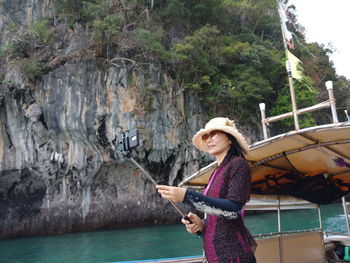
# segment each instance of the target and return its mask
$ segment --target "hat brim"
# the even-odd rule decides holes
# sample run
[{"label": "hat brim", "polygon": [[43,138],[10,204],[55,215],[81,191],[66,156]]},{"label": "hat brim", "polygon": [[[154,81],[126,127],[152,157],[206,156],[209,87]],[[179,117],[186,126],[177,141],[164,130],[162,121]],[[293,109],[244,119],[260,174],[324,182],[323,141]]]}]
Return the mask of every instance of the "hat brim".
[{"label": "hat brim", "polygon": [[204,129],[202,129],[195,134],[192,140],[193,145],[198,149],[205,152],[209,152],[209,147],[208,149],[207,144],[204,140],[203,142],[202,136],[215,130],[223,131],[224,132],[230,134],[235,137],[245,154],[247,154],[249,150],[248,144],[246,140],[242,134],[232,127],[228,126],[224,127],[215,127]]}]

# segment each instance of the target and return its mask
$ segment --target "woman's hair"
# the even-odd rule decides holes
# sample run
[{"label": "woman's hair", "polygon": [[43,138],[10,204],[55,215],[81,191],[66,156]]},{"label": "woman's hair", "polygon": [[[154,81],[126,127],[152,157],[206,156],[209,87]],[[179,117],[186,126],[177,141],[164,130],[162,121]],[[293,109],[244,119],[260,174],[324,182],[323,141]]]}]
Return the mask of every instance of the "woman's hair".
[{"label": "woman's hair", "polygon": [[225,163],[231,159],[232,157],[236,156],[240,156],[244,158],[244,152],[242,148],[239,144],[234,136],[230,134],[226,133],[225,133],[231,142],[231,146],[226,155],[222,163],[224,164]]}]

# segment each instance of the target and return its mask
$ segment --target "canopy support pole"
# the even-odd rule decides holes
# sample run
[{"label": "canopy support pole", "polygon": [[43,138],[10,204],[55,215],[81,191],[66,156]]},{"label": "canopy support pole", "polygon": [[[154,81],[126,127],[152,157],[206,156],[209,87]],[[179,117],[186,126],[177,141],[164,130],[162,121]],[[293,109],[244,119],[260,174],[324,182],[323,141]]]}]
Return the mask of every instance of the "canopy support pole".
[{"label": "canopy support pole", "polygon": [[261,121],[263,130],[263,134],[264,140],[267,139],[268,139],[267,126],[267,124],[265,120],[266,120],[265,109],[265,103],[260,103],[259,106],[261,114]]},{"label": "canopy support pole", "polygon": [[278,224],[279,240],[279,251],[280,259],[280,263],[283,263],[283,250],[282,237],[281,220],[281,206],[280,197],[278,194],[278,205],[277,209],[278,217]]},{"label": "canopy support pole", "polygon": [[333,93],[333,82],[331,81],[326,81],[326,87],[328,91],[329,98],[331,103],[331,108],[333,123],[339,123],[336,109],[335,99]]},{"label": "canopy support pole", "polygon": [[347,226],[348,234],[350,237],[350,228],[348,214],[347,203],[345,199],[345,196],[342,197],[342,202],[344,213],[346,224]]}]

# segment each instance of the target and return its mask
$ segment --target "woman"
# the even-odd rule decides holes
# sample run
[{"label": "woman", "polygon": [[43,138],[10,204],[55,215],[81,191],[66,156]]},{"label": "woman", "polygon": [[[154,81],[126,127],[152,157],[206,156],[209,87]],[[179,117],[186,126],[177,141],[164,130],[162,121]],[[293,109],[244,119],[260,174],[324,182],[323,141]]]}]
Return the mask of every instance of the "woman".
[{"label": "woman", "polygon": [[157,186],[158,192],[165,198],[174,202],[182,202],[190,205],[198,210],[206,213],[206,219],[202,220],[196,215],[190,212],[188,216],[192,222],[182,219],[182,223],[184,223],[188,232],[195,233],[199,231],[203,232],[203,243],[205,255],[209,263],[252,263],[256,262],[251,246],[255,243],[245,226],[241,215],[241,211],[245,203],[249,200],[251,184],[250,171],[247,162],[244,157],[244,153],[248,152],[248,145],[242,134],[238,132],[233,121],[226,118],[219,117],[211,120],[206,124],[205,128],[196,133],[192,140],[195,147],[216,157],[218,166],[212,174],[207,187],[203,194],[184,188],[161,185]]}]

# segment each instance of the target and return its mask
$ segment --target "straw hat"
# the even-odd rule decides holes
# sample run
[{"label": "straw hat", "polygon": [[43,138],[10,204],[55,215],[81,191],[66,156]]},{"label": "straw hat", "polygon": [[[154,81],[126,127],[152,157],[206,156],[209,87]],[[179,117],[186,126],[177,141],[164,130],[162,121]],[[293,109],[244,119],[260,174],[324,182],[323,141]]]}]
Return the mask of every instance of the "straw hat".
[{"label": "straw hat", "polygon": [[192,142],[196,148],[197,148],[202,151],[207,152],[209,151],[207,144],[202,138],[203,135],[215,130],[219,130],[229,134],[233,135],[241,147],[244,152],[247,153],[248,151],[248,144],[246,140],[240,132],[236,129],[234,121],[227,118],[222,117],[218,117],[212,119],[206,124],[204,129],[202,129],[195,134],[192,140]]}]

